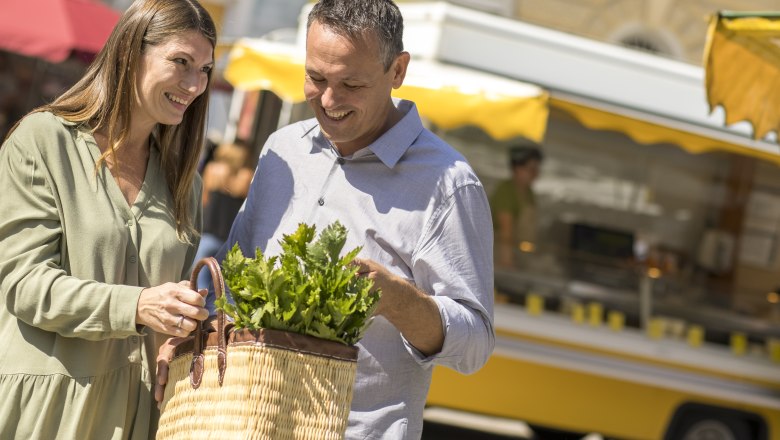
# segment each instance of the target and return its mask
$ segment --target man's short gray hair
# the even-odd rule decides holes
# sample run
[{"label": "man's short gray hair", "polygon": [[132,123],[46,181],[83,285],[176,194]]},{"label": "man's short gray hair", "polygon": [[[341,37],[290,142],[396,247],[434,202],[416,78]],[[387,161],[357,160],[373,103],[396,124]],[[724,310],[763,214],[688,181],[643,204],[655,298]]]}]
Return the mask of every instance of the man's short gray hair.
[{"label": "man's short gray hair", "polygon": [[391,0],[319,0],[308,14],[307,31],[315,21],[339,34],[355,41],[365,38],[367,33],[373,33],[377,38],[381,51],[380,55],[386,71],[390,68],[394,60],[403,50],[403,18],[396,4]]}]

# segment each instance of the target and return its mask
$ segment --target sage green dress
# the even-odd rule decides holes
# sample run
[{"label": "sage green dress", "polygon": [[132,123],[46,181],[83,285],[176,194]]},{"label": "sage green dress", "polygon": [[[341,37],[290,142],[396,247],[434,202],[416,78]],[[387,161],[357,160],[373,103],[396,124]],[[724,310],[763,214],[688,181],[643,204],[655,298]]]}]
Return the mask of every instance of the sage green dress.
[{"label": "sage green dress", "polygon": [[[142,288],[186,279],[197,247],[178,240],[172,215],[172,199],[160,166],[160,154],[156,145],[151,150],[145,180],[135,203],[130,207],[105,165],[97,174],[93,172],[100,151],[89,131],[46,112],[27,116],[0,150],[0,439],[149,439],[153,434],[158,416],[152,393],[157,343],[163,338],[135,324],[136,307]],[[191,206],[196,227],[200,227],[200,179],[193,189]]]}]

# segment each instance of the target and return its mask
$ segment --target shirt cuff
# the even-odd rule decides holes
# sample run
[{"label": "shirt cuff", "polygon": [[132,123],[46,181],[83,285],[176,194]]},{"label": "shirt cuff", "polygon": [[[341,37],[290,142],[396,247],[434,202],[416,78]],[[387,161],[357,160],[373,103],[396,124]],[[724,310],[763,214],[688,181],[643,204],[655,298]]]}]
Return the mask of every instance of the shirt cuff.
[{"label": "shirt cuff", "polygon": [[117,285],[112,289],[111,296],[111,303],[109,319],[112,333],[114,337],[118,337],[138,335],[143,335],[144,325],[137,325],[136,320],[139,299],[141,292],[145,289],[142,287]]},{"label": "shirt cuff", "polygon": [[432,296],[439,309],[444,333],[444,342],[440,352],[426,357],[404,339],[404,343],[409,353],[422,368],[429,368],[433,365],[442,365],[465,374],[469,374],[478,370],[487,360],[492,352],[495,342],[492,324],[484,315],[466,305],[446,296]]},{"label": "shirt cuff", "polygon": [[[454,344],[449,341],[462,339],[463,335],[459,335],[458,327],[464,327],[456,325],[454,317],[458,315],[457,308],[463,307],[450,298],[441,296],[431,296],[439,310],[444,338],[444,342],[442,348],[438,353],[428,356],[417,349],[402,335],[403,342],[407,350],[420,366],[428,367],[432,367],[438,359],[454,355],[453,348]],[[460,333],[466,333],[461,330]]]}]

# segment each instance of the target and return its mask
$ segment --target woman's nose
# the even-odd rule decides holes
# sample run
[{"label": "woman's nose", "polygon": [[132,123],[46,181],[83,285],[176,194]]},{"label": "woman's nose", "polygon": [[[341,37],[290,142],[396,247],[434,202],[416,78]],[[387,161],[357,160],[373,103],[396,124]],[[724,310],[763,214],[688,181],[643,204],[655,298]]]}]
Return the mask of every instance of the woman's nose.
[{"label": "woman's nose", "polygon": [[186,75],[180,83],[180,87],[185,90],[191,94],[196,96],[201,94],[205,89],[208,81],[208,77],[200,71],[195,73]]}]

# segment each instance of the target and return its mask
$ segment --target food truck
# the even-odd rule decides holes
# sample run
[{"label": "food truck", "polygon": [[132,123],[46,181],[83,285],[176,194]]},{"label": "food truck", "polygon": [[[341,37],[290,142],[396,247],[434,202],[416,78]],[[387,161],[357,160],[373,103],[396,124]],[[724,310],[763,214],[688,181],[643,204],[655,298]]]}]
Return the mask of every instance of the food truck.
[{"label": "food truck", "polygon": [[[489,192],[510,176],[508,149],[517,144],[537,144],[544,153],[542,171],[534,187],[537,215],[534,242],[515,243],[514,262],[495,268],[495,309],[496,349],[484,368],[468,377],[437,366],[428,399],[428,408],[526,423],[542,438],[561,432],[592,433],[618,439],[780,439],[780,151],[775,134],[756,136],[748,123],[724,124],[724,110],[707,102],[704,68],[443,3],[400,4],[406,23],[405,46],[412,55],[408,82],[396,95],[415,100],[429,127],[466,156]],[[262,145],[262,131],[309,116],[302,99],[304,19],[294,43],[242,39],[233,46],[224,77],[239,90],[231,121],[250,115],[243,132]]]}]

